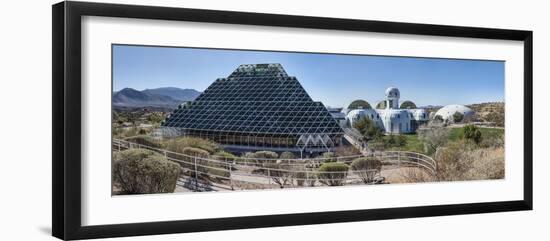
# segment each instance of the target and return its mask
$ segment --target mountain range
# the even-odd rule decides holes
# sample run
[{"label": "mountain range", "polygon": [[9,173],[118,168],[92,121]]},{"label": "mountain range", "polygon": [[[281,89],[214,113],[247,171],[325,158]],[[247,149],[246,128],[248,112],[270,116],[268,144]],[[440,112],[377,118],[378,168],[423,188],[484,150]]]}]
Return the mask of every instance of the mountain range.
[{"label": "mountain range", "polygon": [[113,93],[112,102],[114,107],[150,107],[173,108],[186,101],[192,101],[202,93],[193,89],[182,89],[174,87],[162,87],[164,88],[148,89],[140,91],[130,88],[125,88]]}]

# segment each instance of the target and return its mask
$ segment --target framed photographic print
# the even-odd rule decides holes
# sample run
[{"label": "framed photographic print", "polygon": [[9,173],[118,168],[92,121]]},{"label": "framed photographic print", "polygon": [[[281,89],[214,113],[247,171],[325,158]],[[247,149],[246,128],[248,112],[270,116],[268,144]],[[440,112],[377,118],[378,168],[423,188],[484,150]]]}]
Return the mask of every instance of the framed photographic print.
[{"label": "framed photographic print", "polygon": [[532,210],[532,31],[527,31],[315,17],[66,1],[53,5],[53,235],[62,239],[78,239],[344,222],[524,210]]}]

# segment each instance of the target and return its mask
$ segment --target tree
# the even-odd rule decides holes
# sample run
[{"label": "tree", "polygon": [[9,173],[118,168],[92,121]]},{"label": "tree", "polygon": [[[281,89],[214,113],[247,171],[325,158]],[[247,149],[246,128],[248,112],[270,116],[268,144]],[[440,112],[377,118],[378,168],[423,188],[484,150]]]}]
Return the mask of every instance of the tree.
[{"label": "tree", "polygon": [[376,176],[376,175],[380,173],[382,165],[382,163],[379,159],[372,157],[361,157],[363,158],[358,158],[354,160],[351,164],[351,167],[362,180],[365,184],[373,183]]},{"label": "tree", "polygon": [[463,121],[464,115],[461,113],[457,111],[457,113],[456,111],[453,115],[453,119],[454,123],[459,123]]},{"label": "tree", "polygon": [[464,139],[472,141],[477,144],[480,144],[483,138],[482,139],[482,134],[478,127],[477,127],[473,125],[466,125],[463,129],[463,135]]},{"label": "tree", "polygon": [[411,101],[405,101],[400,105],[400,109],[415,109],[417,108],[416,104]]},{"label": "tree", "polygon": [[371,105],[368,102],[364,100],[355,100],[348,106],[348,110],[361,109],[372,109]]},{"label": "tree", "polygon": [[444,145],[448,142],[450,131],[448,128],[437,126],[431,126],[433,127],[424,128],[418,130],[418,137],[424,144],[427,153],[433,153],[440,147]]},{"label": "tree", "polygon": [[346,163],[331,162],[329,163],[324,163],[319,167],[317,175],[319,180],[318,181],[325,185],[332,186],[343,186],[348,173],[349,167]]},{"label": "tree", "polygon": [[284,188],[284,186],[289,184],[292,182],[292,178],[294,177],[293,167],[292,165],[287,163],[275,162],[276,163],[270,162],[272,163],[265,163],[263,164],[264,170],[264,174],[266,174],[272,179],[274,183],[278,184],[280,188]]},{"label": "tree", "polygon": [[354,124],[354,128],[358,130],[366,141],[378,138],[382,136],[383,134],[381,129],[377,126],[376,125],[374,121],[366,117],[364,117],[357,120]]}]

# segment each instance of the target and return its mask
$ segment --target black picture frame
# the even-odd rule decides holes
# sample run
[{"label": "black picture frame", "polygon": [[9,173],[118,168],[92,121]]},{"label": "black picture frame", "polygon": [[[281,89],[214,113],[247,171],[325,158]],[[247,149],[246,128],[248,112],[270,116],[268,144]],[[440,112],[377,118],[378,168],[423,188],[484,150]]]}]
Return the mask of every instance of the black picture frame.
[{"label": "black picture frame", "polygon": [[[533,199],[532,186],[532,147],[533,87],[532,74],[533,35],[530,31],[435,25],[301,16],[191,9],[82,2],[61,2],[52,6],[52,22],[53,26],[52,41],[53,116],[52,183],[52,235],[61,239],[81,239],[192,232],[267,227],[390,219],[481,213],[526,210],[532,210]],[[140,223],[122,224],[91,226],[82,226],[81,221],[81,114],[81,20],[82,16],[95,16],[183,21],[305,28],[335,30],[342,30],[437,36],[444,36],[523,41],[524,45],[524,190],[523,199],[498,202],[470,203],[463,204],[357,210],[276,215],[272,215]]]}]

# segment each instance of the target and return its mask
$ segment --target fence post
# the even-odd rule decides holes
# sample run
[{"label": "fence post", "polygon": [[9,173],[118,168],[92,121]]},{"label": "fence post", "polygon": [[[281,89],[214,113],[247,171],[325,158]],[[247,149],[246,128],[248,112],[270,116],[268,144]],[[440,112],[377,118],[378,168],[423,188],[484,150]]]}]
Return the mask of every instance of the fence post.
[{"label": "fence post", "polygon": [[398,162],[398,167],[400,167],[400,152],[397,152]]},{"label": "fence post", "polygon": [[271,184],[271,179],[270,172],[270,168],[267,169],[268,173],[268,182],[270,186]]},{"label": "fence post", "polygon": [[235,190],[234,189],[232,178],[232,165],[229,161],[228,163],[229,169],[229,174],[230,184],[231,190]]},{"label": "fence post", "polygon": [[197,166],[197,162],[196,157],[197,159],[196,155],[194,158],[194,162],[195,178],[195,186],[197,192],[198,190],[198,177]]}]

